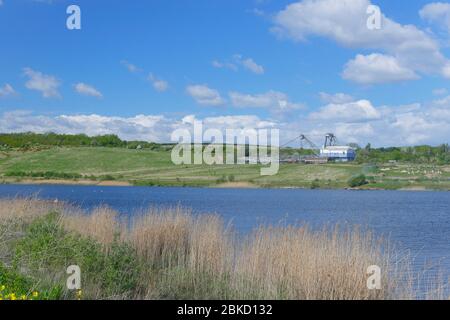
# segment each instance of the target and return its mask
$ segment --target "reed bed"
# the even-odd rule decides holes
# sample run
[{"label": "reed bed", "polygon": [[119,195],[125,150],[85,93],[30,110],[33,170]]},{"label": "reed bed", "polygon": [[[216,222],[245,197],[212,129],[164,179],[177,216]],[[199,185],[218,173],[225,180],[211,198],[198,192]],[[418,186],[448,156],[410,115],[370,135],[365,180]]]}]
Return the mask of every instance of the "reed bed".
[{"label": "reed bed", "polygon": [[32,198],[24,198],[4,199],[0,199],[0,221],[4,222],[8,220],[29,220],[41,216],[48,214],[49,212],[60,211],[64,211],[64,204],[56,201],[48,201],[40,200],[34,197]]},{"label": "reed bed", "polygon": [[[247,235],[238,237],[230,226],[225,225],[223,220],[217,215],[196,215],[184,208],[151,208],[135,214],[128,219],[120,218],[118,213],[107,207],[103,206],[87,212],[69,206],[32,199],[0,200],[0,222],[15,219],[43,217],[50,212],[58,212],[56,223],[67,233],[99,244],[105,254],[116,259],[112,265],[89,273],[85,293],[87,298],[140,299],[296,299],[320,300],[419,299],[419,293],[414,290],[418,278],[411,270],[411,260],[392,249],[389,241],[378,238],[366,229],[347,226],[327,226],[320,230],[313,230],[307,226],[260,227]],[[379,266],[382,271],[382,289],[370,291],[367,286],[367,268],[373,265]],[[121,283],[127,282],[126,290],[122,288],[106,291],[105,287],[97,284],[99,277],[95,272],[109,274]],[[424,298],[444,298],[444,281],[431,285]],[[54,266],[48,266],[48,272],[53,272]],[[118,268],[122,272],[117,276]],[[134,278],[131,282],[130,273]]]}]

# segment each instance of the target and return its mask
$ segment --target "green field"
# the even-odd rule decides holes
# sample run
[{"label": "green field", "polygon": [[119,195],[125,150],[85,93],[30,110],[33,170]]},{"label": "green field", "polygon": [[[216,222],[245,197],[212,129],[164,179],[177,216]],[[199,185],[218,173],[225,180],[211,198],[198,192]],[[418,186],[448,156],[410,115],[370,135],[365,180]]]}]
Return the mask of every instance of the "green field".
[{"label": "green field", "polygon": [[222,186],[280,187],[321,188],[345,188],[352,177],[364,174],[370,183],[362,187],[366,189],[431,189],[450,190],[450,165],[391,163],[374,165],[353,163],[349,164],[332,163],[323,165],[282,164],[278,174],[274,176],[260,176],[260,165],[185,165],[177,166],[171,163],[170,150],[135,150],[123,148],[93,147],[52,147],[42,149],[22,151],[12,150],[0,151],[0,183],[63,181],[74,183],[98,183],[108,181],[112,183],[128,183],[132,185],[183,186],[203,186],[207,187]]}]

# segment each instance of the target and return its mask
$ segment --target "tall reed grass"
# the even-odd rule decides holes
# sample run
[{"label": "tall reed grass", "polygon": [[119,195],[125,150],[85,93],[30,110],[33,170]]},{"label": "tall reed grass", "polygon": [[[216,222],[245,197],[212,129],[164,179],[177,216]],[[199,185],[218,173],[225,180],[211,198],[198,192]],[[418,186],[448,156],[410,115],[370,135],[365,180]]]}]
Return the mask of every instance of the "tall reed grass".
[{"label": "tall reed grass", "polygon": [[[138,259],[127,260],[127,268],[139,273],[139,286],[126,292],[118,292],[112,297],[119,298],[150,299],[283,299],[341,300],[382,299],[414,299],[420,296],[415,290],[417,278],[411,270],[411,259],[397,254],[388,241],[375,237],[369,230],[347,226],[327,226],[320,230],[313,230],[307,226],[260,227],[247,235],[237,235],[218,215],[196,215],[181,207],[161,209],[153,208],[134,214],[128,219],[120,218],[118,213],[107,207],[100,207],[88,212],[68,206],[32,199],[0,200],[0,223],[14,219],[30,219],[44,216],[49,212],[59,212],[58,224],[67,232],[100,244],[107,255],[117,255],[117,243],[129,246]],[[382,271],[382,289],[370,291],[367,286],[367,267],[378,264]],[[427,298],[443,298],[443,281],[430,287]],[[89,298],[103,298],[101,289],[86,293]]]}]

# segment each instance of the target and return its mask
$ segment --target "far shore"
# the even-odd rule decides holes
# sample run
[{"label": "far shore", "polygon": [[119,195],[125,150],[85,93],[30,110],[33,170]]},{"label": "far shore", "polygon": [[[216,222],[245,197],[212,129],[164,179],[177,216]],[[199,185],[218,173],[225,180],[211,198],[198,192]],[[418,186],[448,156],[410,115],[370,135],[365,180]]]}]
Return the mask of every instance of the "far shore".
[{"label": "far shore", "polygon": [[[46,179],[25,179],[17,181],[18,180],[7,180],[3,179],[0,183],[4,185],[44,185],[91,186],[118,187],[133,187],[137,186],[128,181],[105,181],[83,180]],[[296,189],[311,190],[310,188],[294,186],[274,187],[266,187],[257,185],[250,182],[240,181],[235,182],[227,182],[209,186],[185,185],[181,186],[173,185],[154,185],[148,187],[185,187],[219,189]],[[450,190],[446,189],[430,189],[423,186],[413,186],[394,189],[386,189],[367,186],[360,188],[352,188],[348,187],[342,188],[317,188],[317,190],[336,190],[359,191],[400,191],[423,192],[440,191],[445,192]]]},{"label": "far shore", "polygon": [[71,185],[94,186],[112,186],[121,187],[128,186],[130,187],[134,185],[126,181],[104,181],[82,180],[68,180],[48,179],[44,179],[40,180],[36,179],[35,180],[31,179],[26,179],[18,181],[6,180],[1,183],[4,184],[28,185]]},{"label": "far shore", "polygon": [[[12,150],[0,152],[0,183],[44,185],[76,185],[122,187],[140,186],[171,187],[183,187],[237,189],[310,189],[333,190],[391,190],[414,191],[450,190],[450,162],[446,163],[441,156],[442,165],[437,163],[437,158],[429,162],[422,162],[421,158],[411,158],[413,162],[403,161],[388,161],[396,155],[384,150],[378,150],[375,154],[383,158],[373,157],[350,163],[330,163],[318,165],[309,165],[302,163],[282,163],[276,176],[261,176],[261,166],[255,165],[173,165],[170,150],[163,146],[140,150],[116,147],[67,147],[62,146],[28,150]],[[406,157],[414,157],[409,153],[396,150]],[[438,154],[440,149],[431,149],[429,153]],[[422,155],[423,150],[419,148],[415,152]]]}]

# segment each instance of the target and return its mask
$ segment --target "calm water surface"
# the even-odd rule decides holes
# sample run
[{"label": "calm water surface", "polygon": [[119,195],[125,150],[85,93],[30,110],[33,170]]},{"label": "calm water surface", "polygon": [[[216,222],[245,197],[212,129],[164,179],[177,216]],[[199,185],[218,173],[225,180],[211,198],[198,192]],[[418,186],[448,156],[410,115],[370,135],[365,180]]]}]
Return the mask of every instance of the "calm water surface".
[{"label": "calm water surface", "polygon": [[367,226],[378,234],[387,236],[404,250],[409,250],[415,259],[415,264],[423,266],[425,262],[439,263],[446,273],[450,274],[450,192],[359,191],[329,190],[271,189],[210,189],[188,188],[132,187],[64,186],[8,185],[0,185],[0,197],[28,196],[38,194],[39,198],[67,201],[87,209],[105,204],[125,215],[131,214],[138,209],[154,205],[159,206],[174,206],[179,205],[192,208],[195,214],[216,213],[221,215],[226,221],[230,221],[238,231],[247,232],[259,224],[283,224],[306,223],[317,229],[327,223],[343,223]]}]

